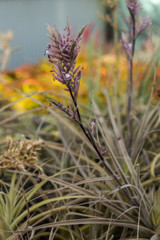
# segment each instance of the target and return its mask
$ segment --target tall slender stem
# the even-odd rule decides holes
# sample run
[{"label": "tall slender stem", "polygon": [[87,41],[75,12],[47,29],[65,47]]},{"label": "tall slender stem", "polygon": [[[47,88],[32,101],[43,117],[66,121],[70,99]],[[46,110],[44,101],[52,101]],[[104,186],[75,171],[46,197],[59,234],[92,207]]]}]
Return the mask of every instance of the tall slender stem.
[{"label": "tall slender stem", "polygon": [[128,100],[127,111],[127,115],[128,131],[128,148],[129,154],[131,149],[132,133],[132,119],[131,115],[132,107],[133,89],[133,61],[132,57],[129,61],[129,77],[128,92]]},{"label": "tall slender stem", "polygon": [[128,142],[127,140],[128,146],[128,150],[129,154],[131,152],[132,136],[132,119],[131,115],[132,109],[133,89],[133,62],[135,49],[136,35],[136,22],[135,17],[132,12],[130,12],[132,23],[132,29],[130,35],[131,35],[132,43],[132,48],[131,55],[129,59],[129,73],[128,96],[127,114],[128,132]]}]

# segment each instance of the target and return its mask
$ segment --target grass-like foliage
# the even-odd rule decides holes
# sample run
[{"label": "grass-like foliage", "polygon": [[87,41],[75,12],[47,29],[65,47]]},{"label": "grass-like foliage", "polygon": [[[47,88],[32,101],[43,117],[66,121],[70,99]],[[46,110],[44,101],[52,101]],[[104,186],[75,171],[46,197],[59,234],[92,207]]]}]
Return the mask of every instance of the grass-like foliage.
[{"label": "grass-like foliage", "polygon": [[[141,17],[140,2],[136,0],[126,0],[130,16],[126,21],[128,25],[128,33],[122,34],[122,44],[128,60],[128,85],[126,95],[117,94],[118,78],[117,68],[114,74],[116,83],[112,95],[108,89],[108,79],[103,88],[97,87],[97,97],[95,89],[89,89],[90,92],[94,91],[94,97],[90,96],[90,106],[83,105],[78,102],[79,89],[83,68],[77,65],[77,57],[80,50],[80,42],[86,26],[78,33],[77,37],[73,38],[69,22],[67,21],[66,33],[63,37],[56,27],[53,29],[48,25],[50,41],[46,53],[53,67],[52,72],[54,80],[61,82],[63,90],[68,92],[68,97],[62,97],[59,103],[54,98],[54,93],[44,92],[40,94],[49,98],[50,105],[40,101],[41,98],[36,98],[38,92],[28,95],[21,90],[22,99],[30,99],[35,102],[38,107],[19,114],[15,113],[12,107],[15,103],[2,103],[0,110],[1,117],[0,124],[1,141],[0,152],[1,189],[0,194],[0,240],[26,239],[85,240],[91,239],[100,240],[124,240],[131,239],[156,240],[160,239],[160,189],[159,185],[160,179],[160,166],[159,162],[160,156],[160,124],[159,117],[160,113],[159,102],[152,101],[152,96],[156,87],[154,82],[150,94],[144,92],[146,84],[152,85],[151,77],[147,76],[143,82],[139,85],[138,89],[134,88],[134,61],[136,38],[151,22],[149,18]],[[103,103],[97,102],[98,97],[103,99]]]}]

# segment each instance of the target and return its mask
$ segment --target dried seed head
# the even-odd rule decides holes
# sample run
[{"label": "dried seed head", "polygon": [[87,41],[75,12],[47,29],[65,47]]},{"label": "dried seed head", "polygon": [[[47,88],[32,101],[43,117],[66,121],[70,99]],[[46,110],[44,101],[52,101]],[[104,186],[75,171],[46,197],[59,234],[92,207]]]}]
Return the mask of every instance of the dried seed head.
[{"label": "dried seed head", "polygon": [[43,172],[43,169],[37,164],[38,158],[38,153],[41,149],[43,145],[43,142],[40,140],[28,140],[12,141],[14,140],[10,137],[7,137],[7,143],[8,147],[6,151],[1,155],[0,156],[0,169],[10,169],[12,168],[25,171],[26,166],[31,167],[31,168],[34,167],[38,169],[42,172]]}]

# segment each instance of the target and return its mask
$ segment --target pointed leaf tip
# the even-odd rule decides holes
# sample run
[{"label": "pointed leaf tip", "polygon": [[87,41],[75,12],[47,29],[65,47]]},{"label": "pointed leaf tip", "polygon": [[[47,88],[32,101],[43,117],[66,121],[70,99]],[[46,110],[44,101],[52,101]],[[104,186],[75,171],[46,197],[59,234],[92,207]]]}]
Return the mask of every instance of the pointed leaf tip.
[{"label": "pointed leaf tip", "polygon": [[82,35],[84,31],[88,25],[87,23],[80,31],[77,36],[77,39],[79,39]]},{"label": "pointed leaf tip", "polygon": [[69,19],[68,15],[67,17],[67,24],[68,28],[70,28]]}]

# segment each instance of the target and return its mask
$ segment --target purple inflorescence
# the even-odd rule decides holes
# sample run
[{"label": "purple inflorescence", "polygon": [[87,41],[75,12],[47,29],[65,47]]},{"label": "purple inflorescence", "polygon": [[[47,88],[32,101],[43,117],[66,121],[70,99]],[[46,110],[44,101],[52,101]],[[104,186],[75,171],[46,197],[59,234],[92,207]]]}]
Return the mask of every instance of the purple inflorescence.
[{"label": "purple inflorescence", "polygon": [[75,101],[76,99],[78,94],[80,77],[81,77],[81,72],[83,68],[80,66],[76,67],[76,63],[78,52],[79,54],[80,48],[79,43],[82,38],[82,35],[86,27],[85,25],[78,34],[76,38],[71,37],[71,29],[69,23],[69,21],[67,21],[67,26],[65,29],[66,34],[62,36],[58,30],[56,26],[55,27],[54,25],[55,29],[51,28],[48,24],[48,30],[50,35],[49,37],[51,41],[48,45],[46,52],[48,56],[49,61],[53,64],[53,68],[52,70],[54,79],[57,80],[63,84],[66,85],[67,89],[65,90],[71,90],[74,95]]},{"label": "purple inflorescence", "polygon": [[134,15],[138,15],[140,13],[141,9],[140,10],[141,5],[139,1],[140,0],[127,0],[127,6],[130,12]]},{"label": "purple inflorescence", "polygon": [[140,0],[126,0],[128,9],[130,13],[130,17],[126,22],[129,28],[129,30],[128,34],[126,33],[122,33],[121,40],[124,50],[128,58],[130,59],[133,57],[134,53],[134,49],[135,41],[139,34],[143,31],[150,25],[152,24],[152,22],[150,18],[150,16],[143,17],[139,16],[139,14],[141,11],[141,5],[139,1]]}]

